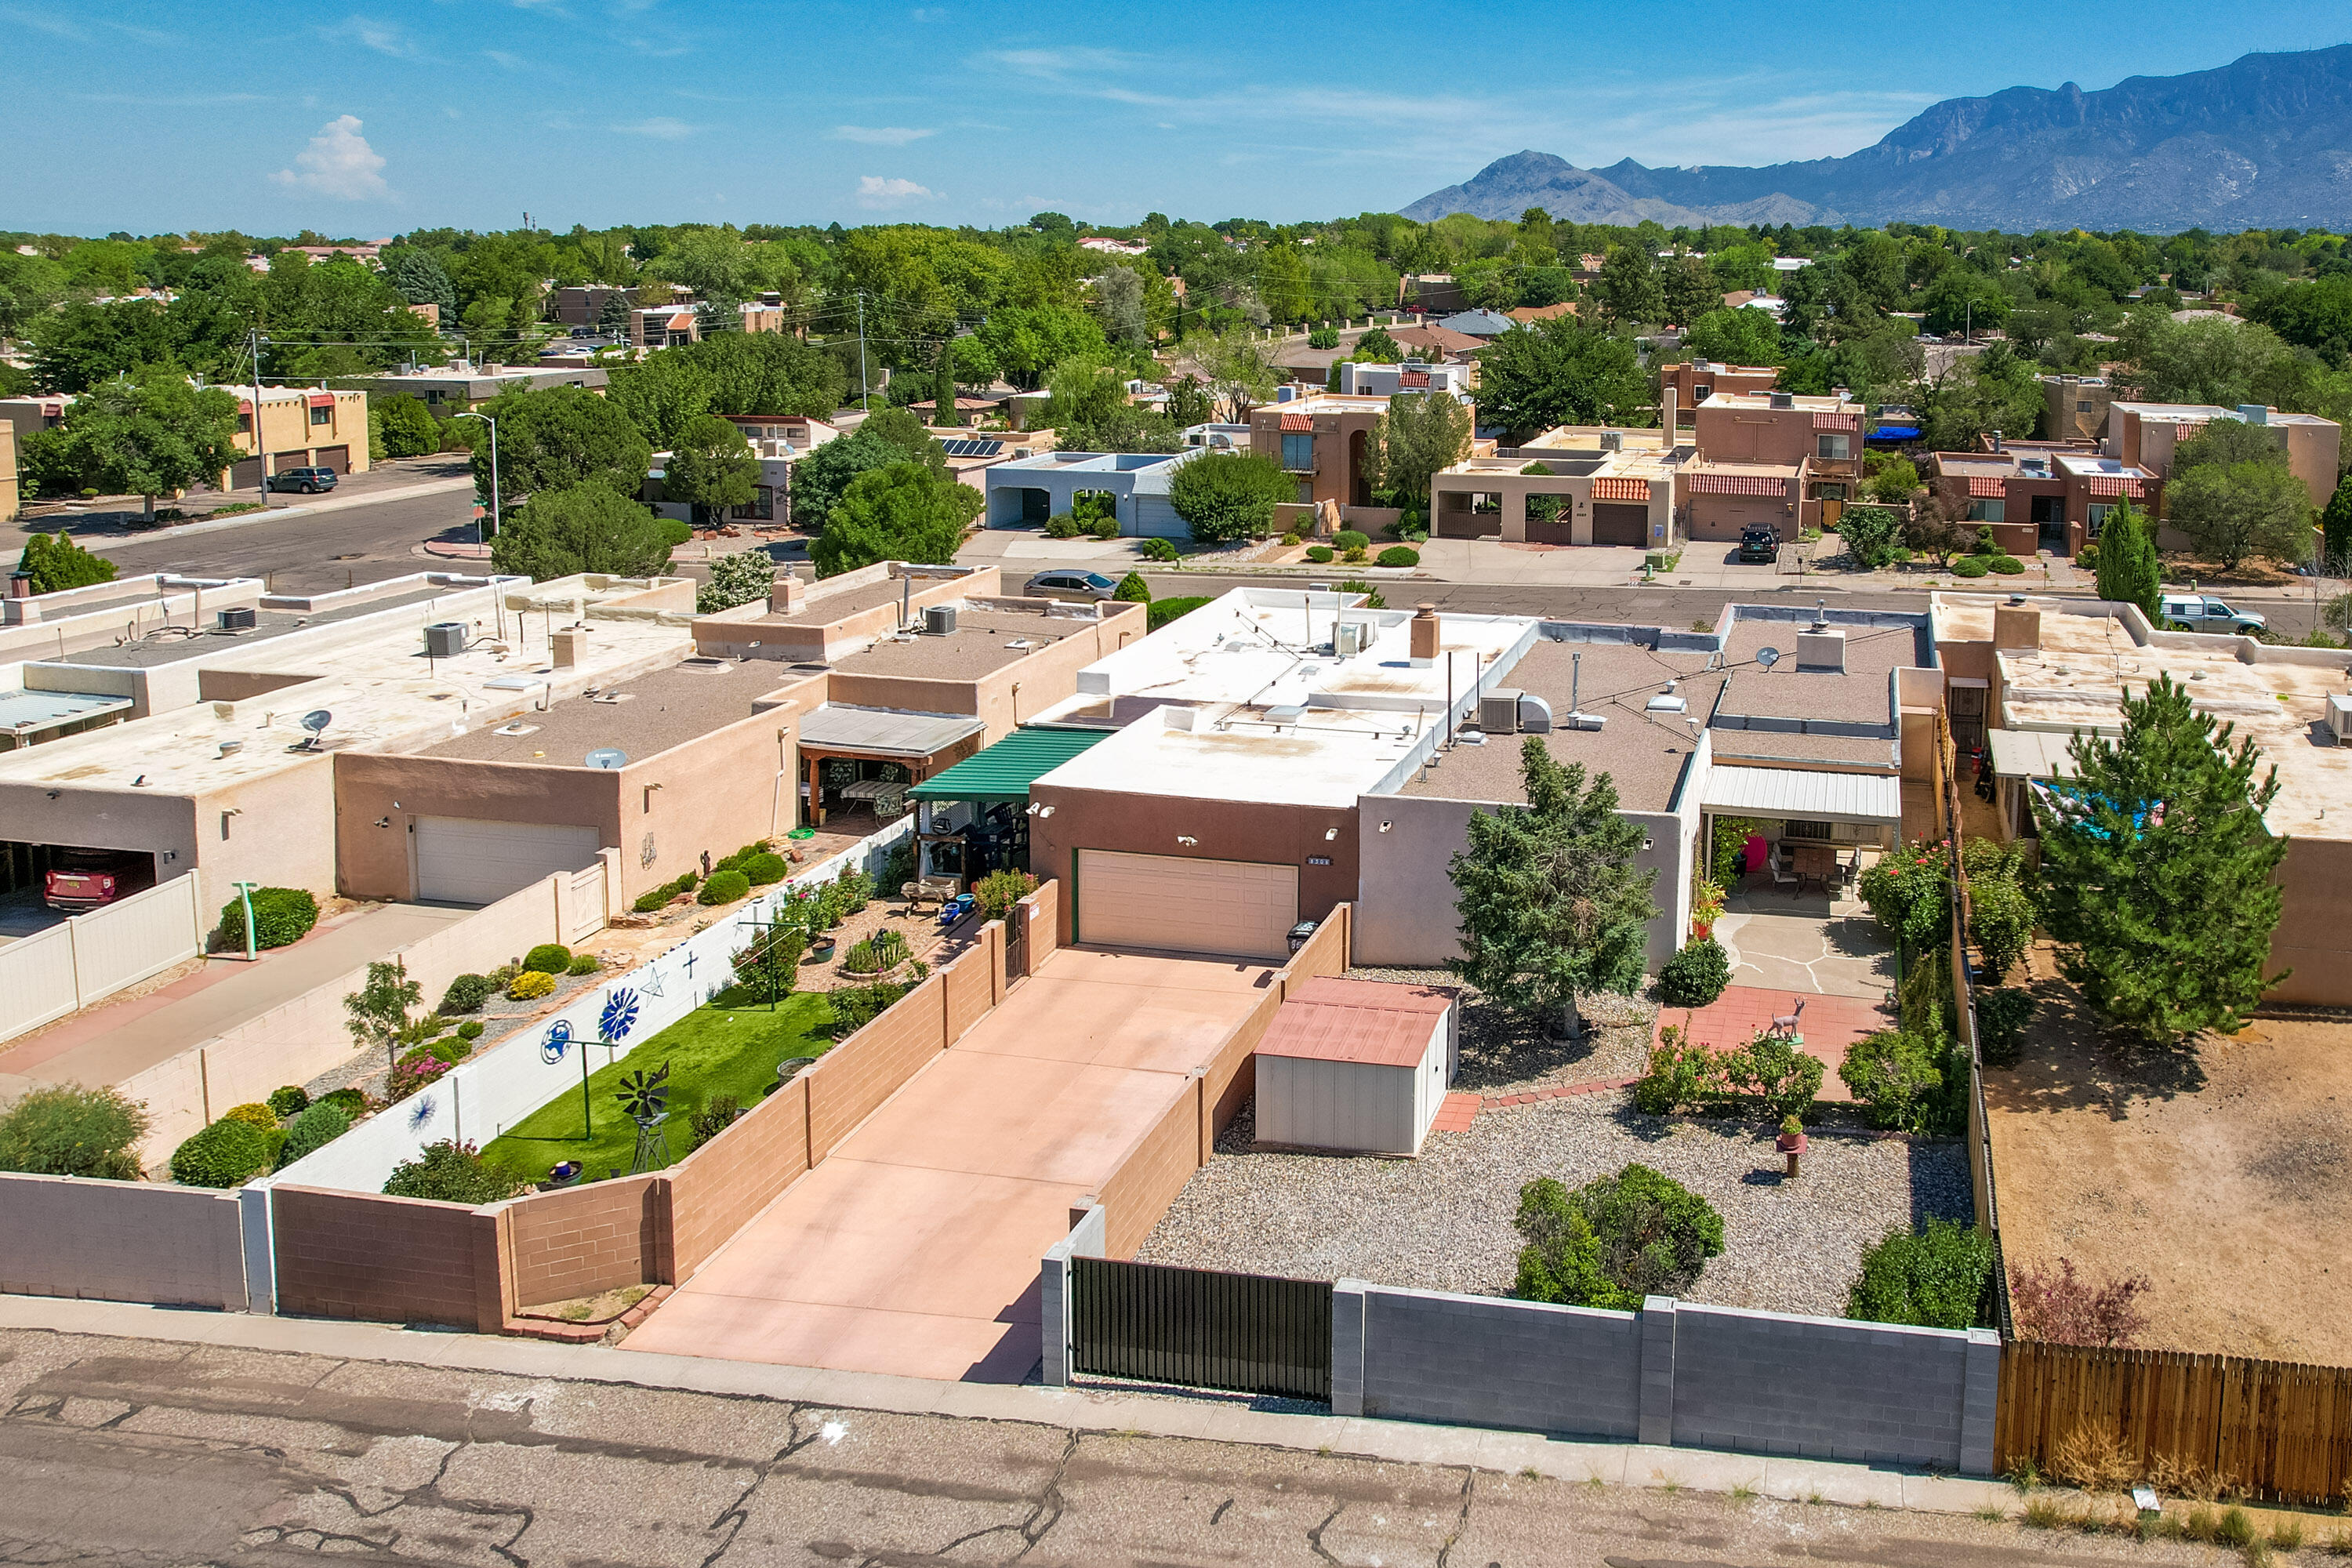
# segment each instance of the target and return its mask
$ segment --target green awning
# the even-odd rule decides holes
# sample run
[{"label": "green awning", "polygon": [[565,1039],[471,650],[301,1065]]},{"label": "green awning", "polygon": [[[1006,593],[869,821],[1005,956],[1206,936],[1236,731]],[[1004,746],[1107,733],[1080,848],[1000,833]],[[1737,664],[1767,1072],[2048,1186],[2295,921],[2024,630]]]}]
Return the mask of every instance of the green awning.
[{"label": "green awning", "polygon": [[908,793],[912,799],[934,802],[1025,802],[1034,781],[1116,732],[1110,730],[1046,727],[1018,728],[1003,739],[917,785]]}]

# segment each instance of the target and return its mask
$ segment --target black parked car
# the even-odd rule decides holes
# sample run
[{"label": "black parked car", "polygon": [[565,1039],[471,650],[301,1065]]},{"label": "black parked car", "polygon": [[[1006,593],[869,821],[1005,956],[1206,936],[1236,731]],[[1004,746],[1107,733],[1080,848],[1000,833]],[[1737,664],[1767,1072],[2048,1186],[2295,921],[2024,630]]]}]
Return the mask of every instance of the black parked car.
[{"label": "black parked car", "polygon": [[1769,526],[1756,525],[1742,529],[1737,557],[1740,563],[1770,563],[1776,560],[1780,539],[1776,530]]},{"label": "black parked car", "polygon": [[333,489],[338,482],[338,475],[333,468],[313,467],[285,469],[270,476],[269,488],[273,490],[315,494]]}]

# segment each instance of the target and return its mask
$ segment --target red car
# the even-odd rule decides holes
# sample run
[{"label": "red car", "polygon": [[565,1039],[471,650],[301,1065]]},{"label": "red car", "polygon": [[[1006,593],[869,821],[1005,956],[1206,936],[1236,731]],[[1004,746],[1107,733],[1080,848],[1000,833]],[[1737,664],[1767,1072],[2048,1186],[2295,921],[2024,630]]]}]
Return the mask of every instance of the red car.
[{"label": "red car", "polygon": [[90,911],[154,885],[155,874],[152,856],[107,849],[68,847],[53,851],[53,865],[45,877],[44,899],[51,908],[75,914]]}]

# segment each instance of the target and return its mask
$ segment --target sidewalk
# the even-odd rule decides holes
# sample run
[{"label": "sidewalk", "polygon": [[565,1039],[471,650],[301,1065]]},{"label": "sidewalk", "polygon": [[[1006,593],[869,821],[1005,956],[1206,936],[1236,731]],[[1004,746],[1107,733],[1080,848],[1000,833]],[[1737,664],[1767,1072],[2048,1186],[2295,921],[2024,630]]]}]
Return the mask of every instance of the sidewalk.
[{"label": "sidewalk", "polygon": [[336,1357],[345,1360],[798,1402],[822,1408],[1040,1425],[1078,1434],[1119,1434],[1184,1438],[1647,1489],[1759,1495],[1785,1500],[1947,1513],[2010,1509],[2017,1493],[2003,1482],[1960,1479],[1882,1467],[1546,1436],[1538,1434],[1252,1409],[1245,1395],[1188,1392],[1172,1394],[1090,1385],[1067,1388],[957,1383],[644,1352],[622,1355],[608,1348],[336,1321],[174,1310],[120,1303],[0,1295],[0,1327]]}]

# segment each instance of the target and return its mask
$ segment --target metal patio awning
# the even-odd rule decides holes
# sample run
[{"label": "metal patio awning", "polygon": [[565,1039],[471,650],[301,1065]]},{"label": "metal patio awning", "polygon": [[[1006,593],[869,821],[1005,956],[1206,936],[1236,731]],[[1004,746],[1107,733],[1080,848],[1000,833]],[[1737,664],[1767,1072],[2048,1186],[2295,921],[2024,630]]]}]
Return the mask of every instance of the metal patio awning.
[{"label": "metal patio awning", "polygon": [[925,760],[985,730],[985,722],[977,717],[826,705],[811,711],[801,721],[798,742],[801,752]]},{"label": "metal patio awning", "polygon": [[1039,726],[1019,728],[1003,739],[912,788],[909,798],[937,803],[961,801],[982,803],[1026,802],[1034,781],[1117,732],[1110,730]]},{"label": "metal patio awning", "polygon": [[1901,779],[1892,774],[1717,765],[1709,768],[1702,795],[1704,809],[1725,815],[1899,826],[1902,820]]},{"label": "metal patio awning", "polygon": [[2031,779],[2062,778],[2071,776],[2074,771],[2070,752],[2073,734],[1998,728],[1987,731],[1995,776]]}]

